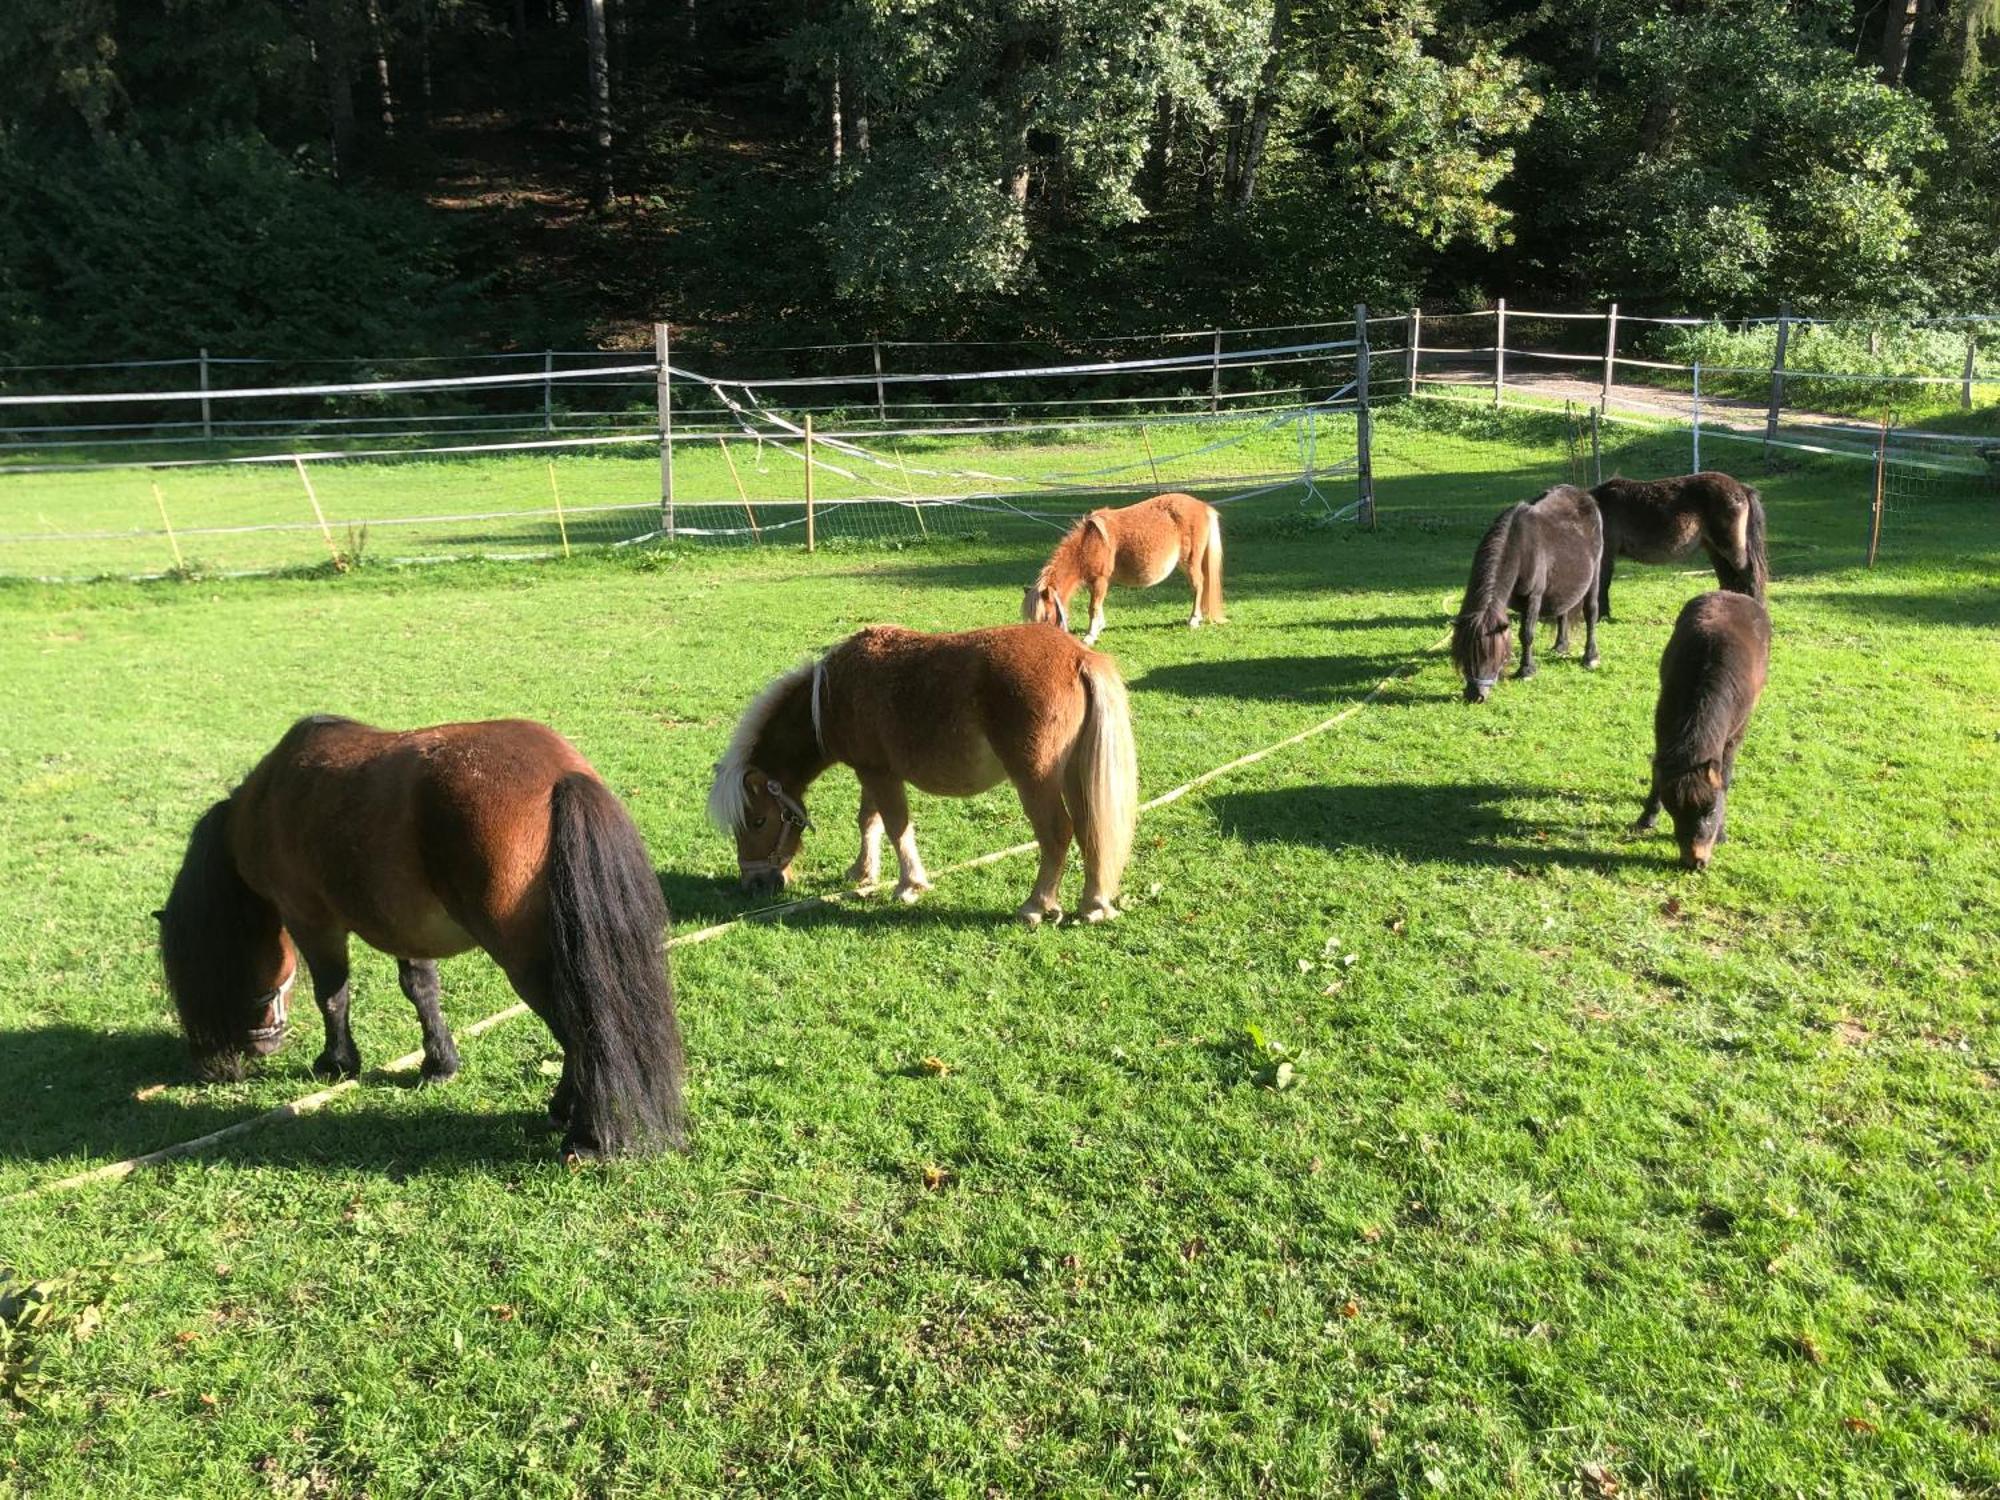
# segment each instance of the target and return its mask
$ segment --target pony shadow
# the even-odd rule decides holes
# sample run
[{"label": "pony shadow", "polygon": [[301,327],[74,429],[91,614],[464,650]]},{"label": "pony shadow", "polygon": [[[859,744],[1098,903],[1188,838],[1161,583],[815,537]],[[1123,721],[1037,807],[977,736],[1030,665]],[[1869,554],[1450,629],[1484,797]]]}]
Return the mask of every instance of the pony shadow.
[{"label": "pony shadow", "polygon": [[1413,657],[1397,655],[1289,656],[1200,660],[1149,668],[1132,683],[1138,693],[1184,697],[1253,698],[1267,701],[1324,704],[1359,696],[1389,676],[1410,665]]},{"label": "pony shadow", "polygon": [[1672,863],[1670,851],[1654,855],[1636,847],[1587,847],[1568,840],[1615,833],[1620,826],[1571,817],[1555,824],[1533,823],[1509,814],[1508,803],[1563,795],[1544,787],[1497,783],[1381,784],[1353,783],[1227,793],[1207,799],[1222,831],[1247,843],[1313,844],[1330,850],[1363,849],[1411,860],[1527,869],[1563,865],[1607,870],[1621,866]]},{"label": "pony shadow", "polygon": [[2000,625],[2000,587],[1982,585],[1954,592],[1923,592],[1828,594],[1828,600],[1839,609],[1861,617],[1892,617],[1902,623],[1969,628],[1992,628]]},{"label": "pony shadow", "polygon": [[[10,1099],[8,1128],[0,1137],[0,1160],[25,1163],[87,1157],[116,1160],[164,1148],[255,1118],[272,1107],[269,1103],[177,1097],[194,1078],[181,1037],[167,1031],[107,1033],[71,1024],[0,1032],[0,1095]],[[538,1111],[492,1113],[448,1106],[386,1116],[366,1109],[368,1097],[399,1095],[405,1078],[369,1071],[346,1109],[280,1121],[206,1147],[186,1158],[326,1170],[373,1170],[398,1174],[479,1169],[554,1160],[555,1137]],[[323,1086],[303,1073],[284,1093],[292,1097]],[[164,1081],[177,1087],[142,1099],[139,1091]],[[266,1068],[286,1070],[283,1060]]]}]

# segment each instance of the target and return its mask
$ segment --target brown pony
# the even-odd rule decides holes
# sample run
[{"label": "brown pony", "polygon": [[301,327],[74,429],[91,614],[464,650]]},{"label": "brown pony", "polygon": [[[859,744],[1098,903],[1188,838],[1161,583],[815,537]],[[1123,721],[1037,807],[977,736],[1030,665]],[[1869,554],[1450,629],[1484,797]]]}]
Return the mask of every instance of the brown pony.
[{"label": "brown pony", "polygon": [[1596,668],[1597,579],[1602,533],[1597,507],[1589,494],[1570,485],[1557,485],[1532,503],[1516,504],[1493,522],[1478,548],[1460,613],[1453,622],[1451,655],[1465,683],[1464,701],[1485,703],[1511,657],[1510,607],[1521,615],[1522,661],[1515,675],[1523,680],[1537,674],[1532,650],[1537,620],[1550,617],[1558,620],[1557,653],[1568,650],[1571,618],[1580,611],[1586,620],[1585,668]]},{"label": "brown pony", "polygon": [[1726,797],[1733,780],[1736,755],[1767,677],[1771,627],[1764,602],[1736,592],[1716,591],[1697,596],[1683,607],[1661,659],[1651,789],[1635,831],[1651,830],[1663,805],[1672,817],[1683,865],[1698,870],[1708,866],[1714,847],[1726,839]]},{"label": "brown pony", "polygon": [[1184,493],[1166,493],[1120,509],[1100,509],[1089,514],[1065,536],[1024,596],[1023,619],[1029,622],[1054,623],[1066,631],[1069,627],[1068,601],[1078,587],[1087,584],[1090,592],[1089,628],[1082,643],[1092,646],[1104,627],[1103,602],[1112,582],[1145,588],[1163,582],[1178,566],[1186,573],[1193,591],[1193,606],[1188,623],[1192,630],[1206,620],[1223,624],[1222,545],[1218,511],[1200,500]]},{"label": "brown pony", "polygon": [[421,1020],[426,1081],[456,1073],[459,1059],[440,1009],[436,960],[479,946],[501,966],[518,995],[547,1023],[564,1052],[563,1075],[549,1107],[569,1159],[683,1143],[682,1050],[662,943],[667,915],[656,875],[632,819],[580,754],[551,729],[525,721],[450,724],[394,734],[328,715],[298,721],[234,792],[200,817],[159,923],[165,976],[196,1062],[208,1075],[239,1075],[245,1059],[275,1052],[287,1031],[287,1001],[301,958],[311,975],[327,1038],[313,1070],[323,1077],[357,1076],[361,1065],[348,1022],[349,934],[397,958],[401,987]]},{"label": "brown pony", "polygon": [[757,893],[783,890],[809,822],[803,799],[812,782],[836,762],[851,766],[860,781],[861,852],[848,876],[864,889],[877,883],[885,828],[901,863],[897,898],[911,902],[931,886],[915,843],[905,783],[940,796],[969,797],[1011,779],[1041,847],[1035,886],[1017,914],[1031,926],[1060,915],[1060,885],[1073,835],[1086,865],[1081,918],[1089,923],[1111,918],[1136,819],[1136,762],[1125,687],[1112,661],[1045,625],[1018,625],[934,636],[893,626],[870,626],[769,685],[747,709],[717,770],[707,806],[713,822],[735,836],[742,886]]},{"label": "brown pony", "polygon": [[1702,545],[1713,564],[1720,588],[1763,599],[1769,578],[1765,536],[1765,516],[1758,491],[1719,471],[1707,471],[1647,481],[1613,477],[1592,489],[1603,519],[1603,544],[1598,589],[1600,618],[1611,618],[1610,589],[1616,559],[1621,556],[1652,564],[1674,563]]}]

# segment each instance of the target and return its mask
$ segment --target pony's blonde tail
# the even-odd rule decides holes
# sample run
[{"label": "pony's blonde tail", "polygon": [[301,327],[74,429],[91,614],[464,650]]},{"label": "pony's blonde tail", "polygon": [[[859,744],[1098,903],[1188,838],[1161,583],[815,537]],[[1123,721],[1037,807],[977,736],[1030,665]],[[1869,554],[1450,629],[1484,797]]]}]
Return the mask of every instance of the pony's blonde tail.
[{"label": "pony's blonde tail", "polygon": [[1096,920],[1115,914],[1112,907],[1129,857],[1135,830],[1138,796],[1136,756],[1126,689],[1111,659],[1092,653],[1081,668],[1086,700],[1083,718],[1066,767],[1065,793],[1085,867],[1083,919]]},{"label": "pony's blonde tail", "polygon": [[1202,592],[1204,613],[1209,622],[1226,623],[1223,590],[1223,549],[1219,513],[1211,508],[1207,523],[1207,542],[1203,563],[1204,582]]}]

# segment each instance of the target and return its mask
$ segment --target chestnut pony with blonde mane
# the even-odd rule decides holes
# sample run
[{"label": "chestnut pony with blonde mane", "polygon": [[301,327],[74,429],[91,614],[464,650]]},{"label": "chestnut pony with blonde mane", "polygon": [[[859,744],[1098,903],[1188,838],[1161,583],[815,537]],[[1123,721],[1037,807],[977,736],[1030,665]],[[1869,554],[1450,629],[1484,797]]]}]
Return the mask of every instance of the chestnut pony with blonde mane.
[{"label": "chestnut pony with blonde mane", "polygon": [[930,887],[911,824],[906,782],[937,796],[970,797],[1010,779],[1033,828],[1042,855],[1035,885],[1017,914],[1031,926],[1060,915],[1060,886],[1073,836],[1086,868],[1080,916],[1087,923],[1109,919],[1133,839],[1137,796],[1136,760],[1125,688],[1112,660],[1043,625],[1016,625],[951,634],[927,634],[889,625],[866,628],[769,685],[746,710],[717,769],[707,807],[714,823],[735,836],[741,884],[753,893],[783,890],[809,822],[803,798],[814,780],[836,762],[852,767],[860,783],[860,856],[847,874],[864,889],[878,882],[883,832],[895,847],[902,874],[895,895],[909,903]]},{"label": "chestnut pony with blonde mane", "polygon": [[1079,586],[1089,586],[1089,627],[1082,643],[1092,646],[1104,627],[1103,603],[1111,583],[1148,588],[1166,580],[1177,566],[1186,573],[1193,591],[1193,607],[1187,624],[1196,629],[1204,620],[1225,623],[1222,580],[1223,552],[1218,511],[1191,495],[1169,492],[1124,508],[1095,510],[1083,519],[1061,541],[1023,599],[1023,619],[1069,628],[1068,601]]},{"label": "chestnut pony with blonde mane", "polygon": [[400,985],[421,1019],[425,1080],[441,1081],[458,1071],[456,1047],[440,1011],[436,960],[479,946],[498,962],[521,999],[547,1023],[565,1057],[550,1109],[569,1159],[683,1144],[682,1049],[662,942],[668,917],[654,869],[630,816],[580,754],[550,728],[523,720],[452,724],[394,734],[328,715],[298,721],[234,791],[199,818],[166,905],[158,914],[165,976],[198,1067],[210,1075],[240,1074],[245,1058],[274,1053],[285,1038],[288,994],[304,961],[325,1023],[326,1043],[313,1068],[322,1077],[357,1077],[361,1066],[348,1021],[349,935],[398,958]]}]

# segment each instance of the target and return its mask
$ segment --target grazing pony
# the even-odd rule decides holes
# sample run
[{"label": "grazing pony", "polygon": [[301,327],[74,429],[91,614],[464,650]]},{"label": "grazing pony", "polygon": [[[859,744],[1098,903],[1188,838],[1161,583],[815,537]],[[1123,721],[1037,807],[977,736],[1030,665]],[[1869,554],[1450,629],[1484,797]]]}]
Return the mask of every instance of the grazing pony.
[{"label": "grazing pony", "polygon": [[1104,627],[1103,602],[1111,582],[1148,589],[1170,577],[1177,565],[1186,573],[1193,591],[1193,606],[1188,622],[1192,630],[1205,620],[1224,624],[1220,514],[1201,500],[1183,493],[1167,493],[1124,508],[1094,510],[1066,534],[1024,597],[1023,620],[1069,626],[1068,600],[1079,586],[1088,585],[1090,600],[1089,629],[1082,642],[1092,646]]},{"label": "grazing pony", "polygon": [[1681,611],[1661,660],[1651,789],[1635,831],[1651,830],[1663,805],[1672,817],[1683,866],[1705,870],[1715,846],[1725,840],[1726,795],[1733,781],[1735,758],[1767,676],[1771,629],[1768,612],[1762,600],[1735,592],[1713,591],[1690,600]]},{"label": "grazing pony", "polygon": [[1567,652],[1572,615],[1580,611],[1586,620],[1585,668],[1596,668],[1597,576],[1603,533],[1596,504],[1587,492],[1569,485],[1556,485],[1532,503],[1517,504],[1496,518],[1479,545],[1461,610],[1454,620],[1450,655],[1465,682],[1464,701],[1485,703],[1511,656],[1510,607],[1521,614],[1522,661],[1515,676],[1526,680],[1537,673],[1531,649],[1538,618],[1558,620],[1557,653]]},{"label": "grazing pony", "polygon": [[662,943],[668,917],[656,875],[632,819],[579,753],[550,728],[523,720],[452,724],[397,733],[326,715],[295,723],[238,788],[199,818],[165,907],[158,913],[165,977],[198,1067],[211,1076],[238,1076],[247,1057],[269,1055],[282,1043],[300,960],[310,972],[327,1039],[313,1070],[323,1077],[357,1077],[361,1065],[348,1022],[349,934],[397,958],[401,987],[421,1020],[425,1080],[441,1081],[458,1071],[458,1055],[440,1009],[436,960],[479,946],[495,959],[523,1001],[547,1023],[565,1056],[550,1108],[568,1159],[685,1144],[682,1104],[683,1053]]},{"label": "grazing pony", "polygon": [[1722,589],[1764,599],[1769,576],[1765,537],[1765,516],[1758,491],[1719,471],[1703,472],[1648,481],[1612,478],[1591,490],[1603,519],[1603,543],[1598,590],[1600,618],[1611,619],[1610,588],[1617,557],[1655,564],[1671,563],[1690,554],[1698,544],[1706,550]]},{"label": "grazing pony", "polygon": [[1060,915],[1060,885],[1073,835],[1083,854],[1085,880],[1080,917],[1090,923],[1110,918],[1134,832],[1137,795],[1136,760],[1125,687],[1112,661],[1045,625],[1015,625],[951,634],[927,634],[892,626],[868,627],[769,685],[746,710],[718,767],[707,806],[713,822],[735,836],[742,886],[756,893],[783,890],[809,822],[803,800],[811,783],[835,762],[852,766],[860,782],[861,855],[847,874],[864,889],[877,883],[885,827],[902,869],[896,896],[909,903],[931,887],[914,839],[905,783],[942,796],[969,797],[1011,779],[1041,847],[1035,886],[1017,914],[1031,926]]}]

